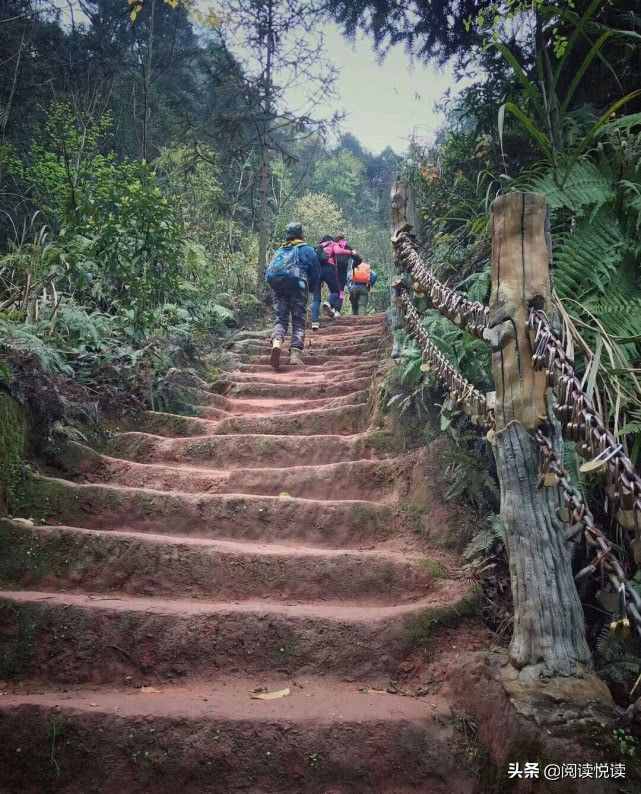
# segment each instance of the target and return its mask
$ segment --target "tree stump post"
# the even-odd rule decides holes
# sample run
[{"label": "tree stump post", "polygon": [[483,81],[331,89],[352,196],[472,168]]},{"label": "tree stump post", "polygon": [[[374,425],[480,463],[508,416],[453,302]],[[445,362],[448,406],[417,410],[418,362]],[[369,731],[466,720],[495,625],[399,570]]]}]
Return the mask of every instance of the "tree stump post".
[{"label": "tree stump post", "polygon": [[[527,325],[529,306],[549,309],[551,293],[548,244],[546,240],[546,204],[543,194],[511,193],[498,198],[492,206],[492,286],[489,327],[485,334],[492,346],[493,375],[496,387],[496,430],[492,440],[500,484],[502,520],[505,526],[514,608],[514,626],[510,649],[510,662],[528,678],[577,675],[591,667],[591,656],[585,636],[583,611],[573,577],[570,549],[563,539],[563,524],[556,513],[561,504],[557,485],[537,487],[539,475],[539,455],[534,432],[541,421],[546,420],[558,427],[552,420],[545,372],[533,370],[531,343]],[[558,450],[562,443],[558,429],[554,442]]]}]

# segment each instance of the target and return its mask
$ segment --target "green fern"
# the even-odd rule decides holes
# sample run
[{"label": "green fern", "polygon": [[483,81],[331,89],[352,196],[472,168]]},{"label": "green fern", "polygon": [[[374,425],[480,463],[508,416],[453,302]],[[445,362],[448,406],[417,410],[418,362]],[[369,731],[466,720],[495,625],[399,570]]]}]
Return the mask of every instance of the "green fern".
[{"label": "green fern", "polygon": [[610,175],[597,167],[593,162],[583,159],[570,166],[544,172],[537,168],[530,179],[526,177],[520,181],[524,189],[545,194],[551,210],[567,209],[578,217],[588,214],[592,215],[603,206],[613,201],[615,196],[615,189]]},{"label": "green fern", "polygon": [[11,349],[33,354],[38,360],[42,368],[47,372],[69,375],[73,375],[73,370],[65,361],[60,352],[23,326],[5,322],[0,319],[0,348]]},{"label": "green fern", "polygon": [[634,285],[630,285],[627,294],[619,283],[610,285],[606,293],[597,299],[586,300],[585,307],[599,319],[614,338],[630,340],[627,346],[631,358],[636,358],[637,349],[634,342],[641,342],[641,295],[633,295]]},{"label": "green fern", "polygon": [[622,250],[625,241],[617,218],[609,209],[604,208],[594,217],[586,217],[577,222],[575,229],[555,238],[554,255],[554,280],[557,291],[562,300],[566,298],[582,302],[590,295],[596,293],[603,295],[616,277],[622,262]]},{"label": "green fern", "polygon": [[491,513],[486,519],[482,527],[474,536],[464,549],[463,553],[463,557],[468,563],[478,559],[483,559],[488,557],[497,543],[505,544],[506,534],[506,528],[500,516]]}]

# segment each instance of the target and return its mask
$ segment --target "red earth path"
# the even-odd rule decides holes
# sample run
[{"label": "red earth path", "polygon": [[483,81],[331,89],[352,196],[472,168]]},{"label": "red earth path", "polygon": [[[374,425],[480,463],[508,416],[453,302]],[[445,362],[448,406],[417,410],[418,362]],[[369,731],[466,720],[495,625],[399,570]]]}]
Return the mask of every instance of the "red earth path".
[{"label": "red earth path", "polygon": [[[384,357],[387,342],[383,315],[341,319],[314,335],[305,368],[274,372],[268,367],[268,340],[247,334],[236,346],[238,367],[225,376],[225,388],[192,387],[196,418],[151,413],[140,430],[119,434],[106,456],[79,446],[79,465],[70,479],[37,476],[50,512],[47,524],[5,521],[2,525],[21,554],[9,574],[12,586],[0,593],[0,652],[6,679],[0,685],[0,793],[200,794],[207,792],[346,794],[352,792],[463,794],[479,790],[448,700],[450,660],[484,640],[481,628],[464,624],[458,633],[430,619],[465,599],[469,587],[456,573],[456,559],[418,537],[402,506],[422,473],[417,453],[393,454],[374,443],[370,425],[370,385]],[[436,536],[448,521],[448,510],[434,492],[427,520]],[[429,645],[416,644],[416,626],[431,626]]]}]

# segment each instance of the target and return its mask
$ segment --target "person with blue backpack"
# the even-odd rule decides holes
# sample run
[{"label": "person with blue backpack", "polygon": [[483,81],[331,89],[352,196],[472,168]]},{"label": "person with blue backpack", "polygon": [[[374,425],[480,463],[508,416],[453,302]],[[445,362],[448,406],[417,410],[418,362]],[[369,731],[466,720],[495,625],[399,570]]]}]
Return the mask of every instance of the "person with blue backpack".
[{"label": "person with blue backpack", "polygon": [[302,224],[293,222],[286,227],[286,243],[278,249],[266,270],[265,279],[272,290],[275,318],[275,322],[272,338],[271,365],[275,370],[279,368],[282,345],[288,330],[290,315],[292,327],[289,361],[291,365],[298,366],[303,364],[302,352],[304,347],[307,302],[309,291],[316,292],[320,277],[320,261],[314,248],[305,243]]}]

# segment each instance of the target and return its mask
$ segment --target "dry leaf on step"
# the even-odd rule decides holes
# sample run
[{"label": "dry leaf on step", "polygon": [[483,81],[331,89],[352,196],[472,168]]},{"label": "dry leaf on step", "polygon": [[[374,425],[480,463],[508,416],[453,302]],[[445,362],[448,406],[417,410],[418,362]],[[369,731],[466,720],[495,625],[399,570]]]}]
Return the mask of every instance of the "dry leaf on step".
[{"label": "dry leaf on step", "polygon": [[150,686],[142,686],[140,691],[143,693],[148,694],[159,694],[160,690],[154,687]]},{"label": "dry leaf on step", "polygon": [[290,695],[290,688],[286,688],[280,690],[268,692],[256,692],[250,694],[252,699],[268,700],[272,700],[282,698]]}]

